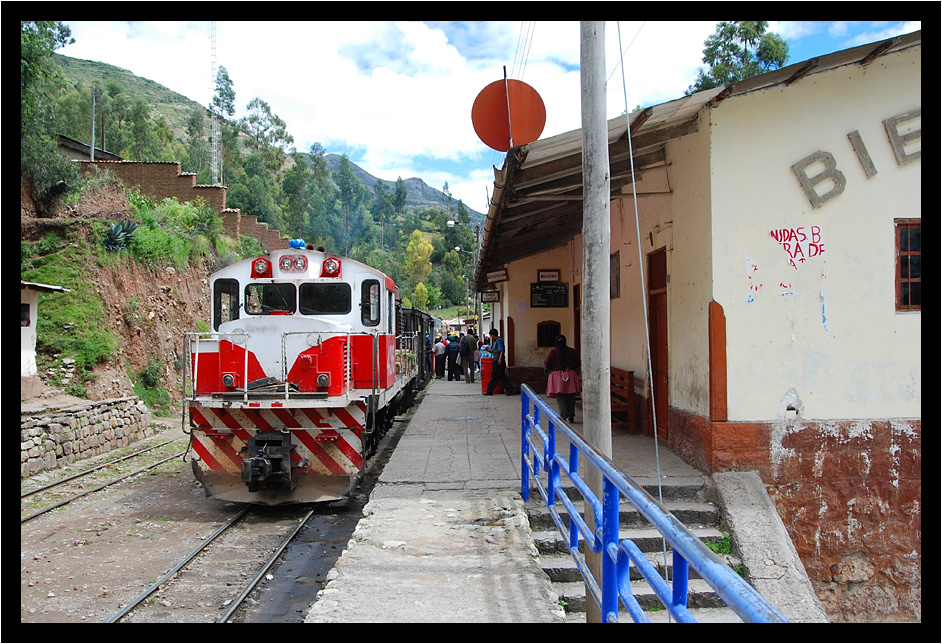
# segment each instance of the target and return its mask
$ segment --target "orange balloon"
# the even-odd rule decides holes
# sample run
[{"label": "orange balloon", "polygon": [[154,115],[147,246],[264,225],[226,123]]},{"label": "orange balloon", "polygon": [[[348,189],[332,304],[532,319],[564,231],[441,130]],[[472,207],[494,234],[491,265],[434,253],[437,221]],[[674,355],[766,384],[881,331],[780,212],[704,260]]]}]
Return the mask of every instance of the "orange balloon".
[{"label": "orange balloon", "polygon": [[[485,144],[496,150],[506,152],[510,147],[511,139],[514,146],[524,145],[538,139],[545,125],[546,115],[544,103],[535,89],[521,81],[508,79],[496,81],[486,86],[477,96],[472,107],[472,121],[476,133]],[[508,119],[508,106],[507,93],[509,89],[509,98],[510,116]]]}]

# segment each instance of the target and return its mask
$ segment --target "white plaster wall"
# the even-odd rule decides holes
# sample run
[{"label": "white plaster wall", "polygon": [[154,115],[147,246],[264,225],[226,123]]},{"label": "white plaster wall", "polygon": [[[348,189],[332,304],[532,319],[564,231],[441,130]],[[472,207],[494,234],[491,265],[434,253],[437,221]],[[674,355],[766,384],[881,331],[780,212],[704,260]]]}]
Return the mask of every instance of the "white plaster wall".
[{"label": "white plaster wall", "polygon": [[30,325],[21,327],[21,377],[31,377],[37,375],[37,369],[35,348],[37,336],[36,333],[36,327],[38,307],[38,295],[36,291],[25,289],[21,289],[21,302],[29,304]]},{"label": "white plaster wall", "polygon": [[[788,401],[798,408],[801,417],[823,419],[921,417],[921,313],[896,313],[894,218],[921,218],[921,160],[899,167],[881,121],[921,107],[921,61],[919,48],[881,58],[866,67],[852,65],[806,77],[791,87],[780,86],[727,100],[712,112],[712,183],[714,298],[723,305],[727,320],[728,402],[729,420],[770,420],[783,417]],[[814,209],[790,166],[818,150],[830,152],[847,181],[843,193]],[[770,230],[803,228],[807,235],[813,226],[824,251],[793,268],[783,247],[770,234]],[[846,135],[858,129],[878,172],[868,180]]]}]

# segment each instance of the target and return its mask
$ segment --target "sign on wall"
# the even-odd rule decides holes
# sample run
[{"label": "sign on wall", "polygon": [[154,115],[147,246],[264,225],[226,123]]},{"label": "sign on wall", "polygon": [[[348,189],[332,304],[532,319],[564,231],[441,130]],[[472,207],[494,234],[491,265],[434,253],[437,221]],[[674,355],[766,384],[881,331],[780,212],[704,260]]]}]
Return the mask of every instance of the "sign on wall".
[{"label": "sign on wall", "polygon": [[488,283],[497,283],[506,281],[509,279],[507,270],[506,268],[502,268],[494,271],[490,271],[486,273]]},{"label": "sign on wall", "polygon": [[564,308],[568,307],[568,283],[531,283],[531,287],[530,308]]},{"label": "sign on wall", "polygon": [[[791,167],[808,199],[814,208],[818,208],[828,201],[842,194],[846,186],[846,177],[838,167],[835,157],[828,151],[818,150],[800,160]],[[921,159],[921,107],[887,119],[882,122],[898,165],[903,166]],[[878,172],[858,130],[854,130],[847,135],[868,180]]]}]

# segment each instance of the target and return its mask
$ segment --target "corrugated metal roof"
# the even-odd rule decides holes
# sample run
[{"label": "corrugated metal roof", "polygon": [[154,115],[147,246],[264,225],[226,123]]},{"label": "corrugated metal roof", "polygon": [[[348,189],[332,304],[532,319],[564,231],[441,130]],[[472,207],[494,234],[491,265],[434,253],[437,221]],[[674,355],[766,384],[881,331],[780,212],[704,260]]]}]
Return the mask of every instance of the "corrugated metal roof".
[{"label": "corrugated metal roof", "polygon": [[27,289],[44,292],[60,292],[67,293],[71,290],[60,286],[24,281],[21,280],[21,289]]},{"label": "corrugated metal roof", "polygon": [[[494,190],[486,218],[479,265],[475,277],[475,286],[481,291],[487,286],[486,273],[513,261],[564,245],[582,231],[582,169],[581,165],[582,131],[578,129],[512,148],[506,155],[502,169],[495,168]],[[697,131],[700,111],[706,107],[715,108],[725,99],[780,84],[793,84],[805,77],[851,64],[868,64],[880,56],[921,44],[921,30],[910,34],[833,53],[750,78],[739,83],[700,92],[609,120],[608,126],[611,189],[614,194],[631,181],[631,156],[635,171],[665,163],[666,141]],[[632,130],[630,148],[627,133]]]}]

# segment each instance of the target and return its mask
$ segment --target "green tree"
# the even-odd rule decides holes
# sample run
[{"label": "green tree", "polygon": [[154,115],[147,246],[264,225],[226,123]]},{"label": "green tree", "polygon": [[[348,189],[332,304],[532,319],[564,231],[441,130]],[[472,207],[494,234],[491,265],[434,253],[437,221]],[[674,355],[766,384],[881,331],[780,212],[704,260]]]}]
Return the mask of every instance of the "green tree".
[{"label": "green tree", "polygon": [[696,92],[737,82],[756,75],[782,67],[788,59],[788,43],[775,33],[767,32],[768,21],[725,21],[718,24],[715,32],[705,40],[702,61],[709,66],[708,72],[700,69],[695,83],[688,88],[685,94],[689,95]]},{"label": "green tree", "polygon": [[400,175],[397,179],[395,186],[395,190],[393,198],[393,202],[396,214],[401,217],[404,213],[407,199],[407,190],[404,182]]},{"label": "green tree", "polygon": [[220,65],[217,71],[215,82],[215,92],[211,101],[210,109],[216,112],[217,117],[230,118],[235,115],[235,93],[232,81],[225,67]]},{"label": "green tree", "polygon": [[250,101],[247,107],[248,113],[240,122],[243,131],[249,136],[251,144],[255,151],[261,154],[267,167],[272,173],[276,173],[283,167],[285,159],[285,146],[292,144],[294,140],[287,130],[287,124],[279,117],[272,112],[269,104],[260,98],[256,97]]},{"label": "green tree", "polygon": [[415,307],[424,310],[428,310],[429,300],[429,293],[424,283],[420,282],[416,285],[413,295]]},{"label": "green tree", "polygon": [[384,248],[384,241],[385,225],[392,217],[394,210],[394,195],[390,194],[389,189],[385,182],[377,178],[374,190],[373,201],[370,208],[373,219],[380,227],[380,247]]},{"label": "green tree", "polygon": [[194,107],[186,124],[186,138],[189,163],[183,167],[184,171],[200,173],[210,162],[210,153],[206,139],[207,133],[205,113],[202,107]]},{"label": "green tree", "polygon": [[64,84],[62,77],[52,57],[54,50],[74,42],[69,28],[60,22],[46,21],[22,21],[21,26],[21,166],[21,181],[29,184],[35,202],[41,214],[46,214],[55,199],[66,191],[68,185],[77,183],[77,172],[68,160],[58,153],[57,112],[57,98]]},{"label": "green tree", "polygon": [[423,282],[427,280],[432,268],[430,258],[433,249],[431,244],[426,240],[420,230],[414,230],[411,235],[411,238],[406,250],[406,270],[416,283]]},{"label": "green tree", "polygon": [[292,156],[294,163],[285,173],[281,186],[285,218],[290,229],[297,231],[298,237],[303,238],[303,232],[305,225],[309,218],[310,209],[316,187],[313,174],[310,170],[306,161],[301,153],[295,152]]},{"label": "green tree", "polygon": [[343,221],[343,230],[342,241],[344,248],[344,254],[349,254],[354,231],[357,227],[357,222],[359,206],[369,192],[356,177],[353,172],[352,165],[346,155],[341,155],[338,171],[334,172],[334,180],[338,187],[341,212]]}]

